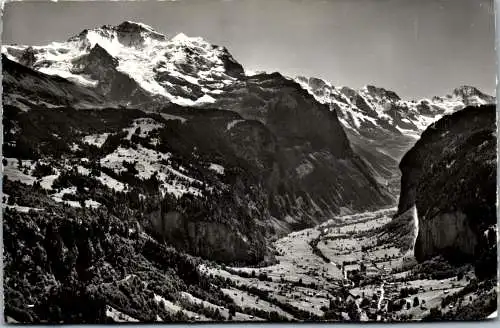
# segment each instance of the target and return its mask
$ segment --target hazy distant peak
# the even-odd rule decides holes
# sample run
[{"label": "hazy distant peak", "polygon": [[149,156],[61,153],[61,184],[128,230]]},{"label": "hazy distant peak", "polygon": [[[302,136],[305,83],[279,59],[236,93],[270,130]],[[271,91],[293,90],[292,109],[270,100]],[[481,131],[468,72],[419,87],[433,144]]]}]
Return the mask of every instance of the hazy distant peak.
[{"label": "hazy distant peak", "polygon": [[185,34],[181,32],[182,33],[179,33],[171,39],[171,42],[181,43],[190,44],[195,43],[199,43],[208,44],[207,40],[206,42],[202,37],[190,37]]},{"label": "hazy distant peak", "polygon": [[332,87],[331,83],[327,81],[320,78],[314,77],[297,76],[296,79],[297,80],[300,82],[309,84],[314,89],[326,87]]},{"label": "hazy distant peak", "polygon": [[401,100],[401,98],[393,91],[371,85],[367,85],[362,89],[374,96],[376,96],[380,98],[387,98],[393,100]]},{"label": "hazy distant peak", "polygon": [[459,87],[454,89],[452,93],[452,94],[456,96],[467,97],[476,96],[480,96],[484,95],[482,92],[475,87],[467,85],[463,85]]},{"label": "hazy distant peak", "polygon": [[115,27],[118,29],[125,30],[132,30],[130,29],[139,30],[153,32],[157,33],[156,32],[151,26],[138,22],[130,21],[125,21]]},{"label": "hazy distant peak", "polygon": [[96,36],[104,38],[112,41],[116,39],[125,46],[138,45],[142,44],[147,39],[162,41],[167,40],[166,36],[156,31],[151,27],[145,24],[131,21],[125,21],[117,25],[104,25],[98,28],[90,29],[85,29],[76,36],[72,37],[68,40],[70,42],[83,41],[91,39],[95,39]]}]

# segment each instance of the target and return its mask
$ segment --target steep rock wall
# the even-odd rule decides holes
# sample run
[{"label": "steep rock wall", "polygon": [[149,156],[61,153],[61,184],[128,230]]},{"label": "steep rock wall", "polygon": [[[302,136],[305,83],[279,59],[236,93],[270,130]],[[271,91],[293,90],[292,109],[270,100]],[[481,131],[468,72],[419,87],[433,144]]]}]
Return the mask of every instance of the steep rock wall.
[{"label": "steep rock wall", "polygon": [[415,245],[415,255],[418,261],[422,261],[437,255],[459,262],[474,261],[490,252],[496,252],[496,247],[484,237],[484,232],[496,224],[496,147],[495,106],[470,107],[443,118],[428,128],[413,148],[403,157],[400,166],[402,172],[401,193],[398,209],[398,215],[402,214],[413,206],[417,208],[419,232]]}]

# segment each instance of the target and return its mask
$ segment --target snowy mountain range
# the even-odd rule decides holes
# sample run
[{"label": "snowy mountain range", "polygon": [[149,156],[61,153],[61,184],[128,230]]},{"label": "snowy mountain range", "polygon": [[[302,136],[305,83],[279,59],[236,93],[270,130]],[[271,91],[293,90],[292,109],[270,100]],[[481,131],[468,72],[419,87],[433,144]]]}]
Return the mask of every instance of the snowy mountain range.
[{"label": "snowy mountain range", "polygon": [[[87,29],[63,42],[54,42],[46,46],[4,45],[1,52],[8,58],[42,73],[63,77],[80,85],[96,89],[102,94],[123,105],[166,100],[185,106],[198,106],[214,104],[222,93],[238,80],[245,77],[244,69],[231,55],[225,47],[213,45],[199,37],[189,37],[181,33],[171,38],[157,32],[151,27],[141,23],[126,21],[116,26],[105,25],[99,28]],[[402,100],[395,92],[368,85],[359,91],[346,87],[336,87],[320,79],[300,76],[294,79],[321,103],[328,104],[337,114],[343,126],[359,134],[365,134],[374,129],[383,129],[391,132],[416,137],[432,122],[465,106],[494,103],[495,99],[470,86],[463,86],[453,90],[451,95],[416,101]]]},{"label": "snowy mountain range", "polygon": [[[116,26],[103,26],[99,28],[82,31],[79,35],[70,38],[65,42],[55,42],[45,46],[33,46],[9,45],[3,46],[2,51],[8,58],[40,72],[51,75],[57,75],[84,86],[94,88],[123,104],[136,104],[153,100],[163,101],[167,100],[180,105],[190,106],[216,102],[212,96],[243,74],[243,68],[238,64],[224,47],[212,45],[201,38],[191,38],[181,33],[170,39],[144,24],[126,21]],[[123,94],[116,94],[118,88],[127,90],[127,99],[123,100]]]},{"label": "snowy mountain range", "polygon": [[356,90],[346,87],[336,87],[325,81],[314,77],[310,78],[300,76],[295,79],[319,101],[328,105],[338,113],[339,119],[346,128],[358,134],[368,134],[372,130],[384,129],[392,133],[397,133],[418,138],[421,132],[444,115],[450,114],[469,105],[481,105],[495,103],[495,98],[483,93],[473,86],[462,86],[453,90],[451,94],[441,97],[436,96],[431,99],[411,100],[402,100],[395,92],[370,85],[365,86],[360,90]]},{"label": "snowy mountain range", "polygon": [[314,77],[308,78],[300,76],[294,79],[320,102],[328,105],[332,111],[336,112],[356,152],[362,155],[370,167],[373,174],[380,183],[388,185],[392,192],[397,193],[399,188],[400,173],[398,165],[402,157],[419,138],[421,133],[430,125],[446,115],[451,114],[468,106],[476,106],[495,103],[495,97],[490,96],[471,86],[462,86],[455,89],[450,94],[443,97],[435,96],[430,99],[412,100],[403,100],[395,92],[378,87],[368,85],[358,91],[347,87],[335,87],[328,82]]}]

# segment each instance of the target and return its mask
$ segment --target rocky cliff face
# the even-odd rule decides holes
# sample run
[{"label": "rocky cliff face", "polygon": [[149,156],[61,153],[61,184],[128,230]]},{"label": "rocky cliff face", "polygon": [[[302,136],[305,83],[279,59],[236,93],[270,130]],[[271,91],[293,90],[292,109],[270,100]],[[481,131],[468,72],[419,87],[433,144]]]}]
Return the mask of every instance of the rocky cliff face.
[{"label": "rocky cliff face", "polygon": [[[118,64],[118,60],[110,55],[107,51],[97,43],[89,52],[73,61],[73,66],[71,70],[72,74],[82,74],[89,77],[96,82],[95,90],[106,97],[107,99],[128,104],[132,103],[135,104],[145,102],[150,100],[150,95],[132,78],[126,74],[117,70]],[[124,93],[129,96],[123,97]]]},{"label": "rocky cliff face", "polygon": [[[215,104],[222,108],[237,111],[243,118],[257,120],[266,126],[275,138],[276,148],[275,153],[277,174],[273,175],[272,189],[275,207],[274,216],[281,217],[278,212],[290,214],[301,222],[319,222],[340,211],[341,207],[358,210],[366,210],[378,204],[391,204],[393,198],[386,189],[375,180],[368,167],[354,151],[336,115],[326,105],[319,103],[298,84],[278,73],[254,75],[225,88],[223,93],[217,96]],[[287,212],[284,207],[293,209],[291,213]]]},{"label": "rocky cliff face", "polygon": [[158,211],[150,215],[148,223],[144,224],[149,232],[160,240],[166,241],[177,249],[179,249],[191,254],[195,254],[200,257],[222,262],[241,263],[257,263],[265,259],[267,252],[266,243],[264,237],[258,229],[254,227],[252,231],[246,231],[244,235],[239,227],[234,226],[234,222],[226,224],[219,222],[200,220],[195,220],[189,216],[185,216],[176,211]]},{"label": "rocky cliff face", "polygon": [[402,172],[401,191],[398,210],[400,214],[415,206],[417,211],[419,231],[415,246],[415,257],[421,261],[440,254],[453,261],[474,261],[496,251],[495,243],[488,241],[488,231],[496,227],[496,147],[495,106],[466,107],[467,108],[454,114],[446,116],[428,128],[413,148],[403,157],[400,166]]}]

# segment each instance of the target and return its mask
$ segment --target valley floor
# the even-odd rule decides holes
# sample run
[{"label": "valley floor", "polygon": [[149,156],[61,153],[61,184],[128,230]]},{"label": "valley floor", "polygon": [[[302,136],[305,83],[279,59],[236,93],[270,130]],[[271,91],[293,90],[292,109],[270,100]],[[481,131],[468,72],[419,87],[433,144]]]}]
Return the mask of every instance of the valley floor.
[{"label": "valley floor", "polygon": [[[396,210],[392,208],[373,212],[338,217],[316,227],[291,233],[275,242],[278,264],[259,268],[249,268],[202,265],[200,269],[208,274],[225,278],[233,287],[224,291],[242,308],[253,308],[265,311],[275,311],[289,319],[310,320],[345,320],[380,321],[419,320],[429,316],[432,309],[440,311],[442,315],[452,315],[456,309],[471,305],[481,297],[491,292],[471,287],[477,285],[473,270],[469,267],[460,268],[440,279],[433,277],[443,273],[437,272],[429,273],[417,266],[412,255],[402,253],[395,245],[381,243],[377,238]],[[355,304],[354,310],[347,304]]]}]

